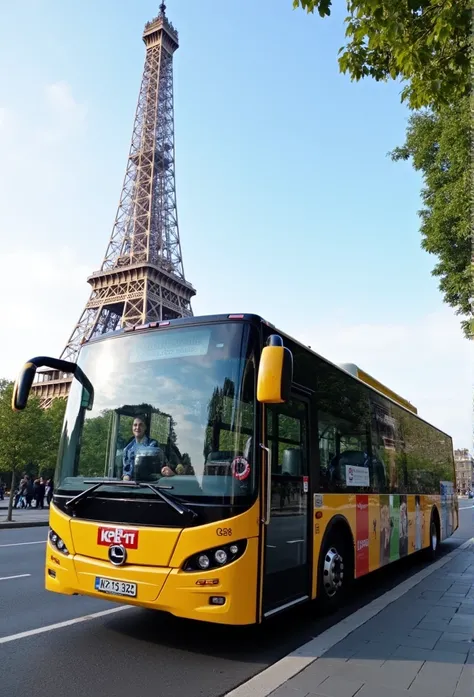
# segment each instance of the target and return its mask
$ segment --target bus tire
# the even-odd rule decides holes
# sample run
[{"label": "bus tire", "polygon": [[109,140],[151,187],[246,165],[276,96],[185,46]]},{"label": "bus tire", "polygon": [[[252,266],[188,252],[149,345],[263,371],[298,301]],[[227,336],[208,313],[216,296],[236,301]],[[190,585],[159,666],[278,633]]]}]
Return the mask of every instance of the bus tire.
[{"label": "bus tire", "polygon": [[354,576],[354,548],[351,536],[345,524],[340,523],[333,526],[324,537],[319,559],[318,570],[318,582],[317,595],[318,607],[322,613],[332,613],[342,605],[345,601]]},{"label": "bus tire", "polygon": [[440,539],[440,521],[438,512],[436,508],[433,508],[431,514],[430,520],[430,524],[429,547],[425,549],[425,556],[428,561],[433,561],[437,558],[439,549]]}]

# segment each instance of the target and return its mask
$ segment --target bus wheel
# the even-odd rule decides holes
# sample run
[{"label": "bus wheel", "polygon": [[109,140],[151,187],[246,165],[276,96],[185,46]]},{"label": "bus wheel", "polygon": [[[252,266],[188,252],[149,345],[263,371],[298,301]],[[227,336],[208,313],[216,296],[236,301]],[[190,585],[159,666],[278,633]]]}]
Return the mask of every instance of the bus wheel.
[{"label": "bus wheel", "polygon": [[353,574],[353,556],[347,535],[336,532],[330,533],[327,539],[323,544],[323,548],[321,553],[318,574],[318,600],[322,610],[331,612],[338,608],[345,599]]}]

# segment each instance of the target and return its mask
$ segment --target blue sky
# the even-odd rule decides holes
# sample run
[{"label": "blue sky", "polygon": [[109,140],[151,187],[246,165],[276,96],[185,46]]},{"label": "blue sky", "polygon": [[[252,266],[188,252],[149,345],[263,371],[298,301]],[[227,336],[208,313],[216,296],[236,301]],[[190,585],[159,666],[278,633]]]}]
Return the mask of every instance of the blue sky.
[{"label": "blue sky", "polygon": [[[328,20],[292,10],[292,0],[244,0],[220,3],[215,0],[169,0],[167,14],[179,32],[180,47],[175,55],[175,110],[177,194],[185,273],[198,292],[193,304],[194,313],[241,311],[258,312],[335,361],[354,361],[415,403],[425,417],[453,434],[456,446],[472,446],[470,398],[472,379],[467,343],[461,339],[457,319],[443,304],[436,280],[429,274],[436,260],[421,250],[418,215],[421,180],[408,163],[393,163],[386,153],[403,142],[408,112],[399,99],[400,85],[352,81],[338,72],[337,51],[344,41],[343,2]],[[79,5],[51,0],[25,0],[18,6],[5,6],[0,27],[0,144],[10,171],[0,174],[0,235],[10,270],[28,253],[22,281],[10,308],[10,324],[18,328],[0,360],[0,374],[15,375],[19,359],[36,352],[60,353],[88,297],[87,275],[99,267],[112,227],[122,183],[144,57],[141,35],[144,23],[157,14],[159,1],[83,0]]]}]

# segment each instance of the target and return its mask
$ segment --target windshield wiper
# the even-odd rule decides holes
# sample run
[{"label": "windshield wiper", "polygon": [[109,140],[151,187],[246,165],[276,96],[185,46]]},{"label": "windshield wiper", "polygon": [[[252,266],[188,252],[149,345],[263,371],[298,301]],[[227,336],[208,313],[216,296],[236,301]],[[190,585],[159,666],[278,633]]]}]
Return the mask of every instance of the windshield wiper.
[{"label": "windshield wiper", "polygon": [[102,486],[110,485],[111,486],[121,486],[131,488],[135,488],[146,487],[150,489],[164,501],[180,514],[189,514],[193,519],[198,516],[194,511],[185,505],[177,501],[173,495],[165,494],[160,489],[173,489],[172,485],[153,485],[147,482],[139,482],[115,480],[84,480],[84,484],[94,484],[65,503],[65,508],[74,508],[81,500],[85,500],[96,490]]},{"label": "windshield wiper", "polygon": [[189,515],[194,519],[197,517],[197,513],[183,503],[177,501],[175,497],[170,494],[164,494],[160,489],[169,489],[173,488],[172,486],[154,485],[147,482],[137,482],[137,486],[146,486],[157,494],[160,498],[166,502],[181,514],[187,513]]}]

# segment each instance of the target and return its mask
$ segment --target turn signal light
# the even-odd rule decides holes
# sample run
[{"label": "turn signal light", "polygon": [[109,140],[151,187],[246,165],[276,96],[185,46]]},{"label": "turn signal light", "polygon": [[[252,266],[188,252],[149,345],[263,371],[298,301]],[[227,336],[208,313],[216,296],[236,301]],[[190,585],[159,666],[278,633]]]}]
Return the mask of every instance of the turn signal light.
[{"label": "turn signal light", "polygon": [[209,586],[218,585],[219,583],[219,579],[199,579],[196,581],[196,585],[203,586]]}]

